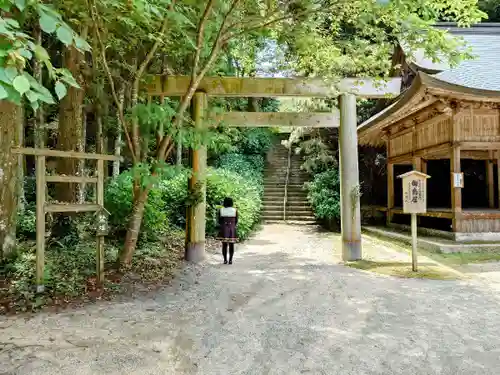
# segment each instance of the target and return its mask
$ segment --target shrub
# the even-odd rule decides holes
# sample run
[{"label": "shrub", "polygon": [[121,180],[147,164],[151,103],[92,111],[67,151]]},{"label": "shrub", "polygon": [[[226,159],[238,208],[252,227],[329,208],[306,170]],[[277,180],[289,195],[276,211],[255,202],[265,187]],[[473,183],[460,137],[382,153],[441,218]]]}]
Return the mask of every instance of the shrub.
[{"label": "shrub", "polygon": [[[127,228],[132,209],[132,173],[129,171],[123,173],[109,183],[106,188],[105,193],[105,208],[110,212],[109,223],[111,232],[117,235],[123,235]],[[150,192],[145,208],[141,231],[141,240],[155,239],[166,231],[168,227],[168,221],[161,189],[153,188]]]},{"label": "shrub", "polygon": [[273,133],[270,129],[264,128],[250,128],[242,130],[242,136],[240,140],[237,145],[240,153],[245,154],[254,154],[265,155],[272,145],[273,141]]},{"label": "shrub", "polygon": [[308,189],[308,198],[312,206],[314,213],[317,218],[326,222],[340,219],[340,183],[338,169],[332,169],[315,175],[313,181],[306,184],[306,188]]},{"label": "shrub", "polygon": [[185,219],[186,215],[186,204],[188,197],[187,183],[189,175],[189,171],[185,169],[183,170],[177,170],[177,175],[172,175],[168,178],[163,180],[159,183],[159,187],[162,197],[164,209],[170,223],[184,229],[186,221]]},{"label": "shrub", "polygon": [[217,210],[220,206],[224,198],[228,196],[233,198],[235,206],[238,210],[239,219],[238,226],[238,235],[240,239],[246,239],[250,234],[260,217],[262,185],[257,184],[237,173],[223,168],[217,169],[210,169],[207,178],[207,234],[211,235],[215,234]]},{"label": "shrub", "polygon": [[261,185],[263,180],[264,158],[260,155],[248,155],[233,153],[222,155],[215,164],[216,168],[220,168],[235,172],[251,181],[251,183],[255,183]]}]

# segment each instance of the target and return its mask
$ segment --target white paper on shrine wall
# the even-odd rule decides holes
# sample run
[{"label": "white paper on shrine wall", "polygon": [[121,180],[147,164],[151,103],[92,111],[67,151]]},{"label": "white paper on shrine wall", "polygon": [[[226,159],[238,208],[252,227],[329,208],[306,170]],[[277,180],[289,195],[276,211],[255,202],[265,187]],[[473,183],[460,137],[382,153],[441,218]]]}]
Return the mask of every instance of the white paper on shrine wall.
[{"label": "white paper on shrine wall", "polygon": [[404,213],[425,213],[427,204],[426,201],[426,183],[425,179],[420,178],[408,177],[404,177],[403,180],[403,209]]}]

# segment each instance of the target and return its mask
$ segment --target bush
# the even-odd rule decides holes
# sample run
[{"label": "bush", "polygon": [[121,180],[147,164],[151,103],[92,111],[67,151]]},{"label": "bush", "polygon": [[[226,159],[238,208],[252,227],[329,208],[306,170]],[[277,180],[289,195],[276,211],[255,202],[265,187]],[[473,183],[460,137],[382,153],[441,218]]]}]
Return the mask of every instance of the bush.
[{"label": "bush", "polygon": [[250,234],[260,217],[262,185],[254,183],[238,173],[225,169],[220,168],[218,169],[210,169],[207,177],[207,235],[216,235],[216,222],[217,210],[225,197],[232,197],[238,212],[239,219],[238,226],[238,235],[240,239],[246,239]]},{"label": "bush", "polygon": [[[232,197],[239,212],[239,238],[246,239],[260,217],[262,186],[256,179],[261,178],[249,169],[242,175],[228,168],[209,168],[207,172],[206,233],[210,235],[216,235],[216,220],[217,210],[226,196]],[[164,205],[169,222],[183,228],[185,227],[186,204],[188,196],[187,186],[188,170],[179,172],[174,178],[162,181],[159,185],[162,194]],[[226,165],[248,167],[253,164],[239,156],[233,156],[227,159],[232,161]]]},{"label": "bush", "polygon": [[189,171],[185,169],[183,170],[178,170],[176,175],[174,175],[167,179],[163,180],[159,183],[159,188],[161,192],[165,212],[170,223],[184,229],[186,222],[186,204],[188,197],[188,183]]},{"label": "bush", "polygon": [[260,155],[248,155],[233,153],[222,155],[215,164],[216,167],[235,172],[257,184],[262,185],[263,179],[264,157]]},{"label": "bush", "polygon": [[[36,265],[35,246],[27,246],[18,248],[0,263],[0,277],[11,281],[7,290],[0,290],[0,298],[2,294],[11,301],[10,309],[21,310],[36,309],[48,303],[59,303],[83,295],[88,287],[88,279],[95,276],[96,248],[95,241],[90,242],[84,242],[71,247],[52,246],[45,252],[45,265],[44,284],[46,289],[44,295],[38,295],[34,292]],[[105,254],[107,263],[116,260],[117,249],[108,243]]]},{"label": "bush", "polygon": [[273,133],[270,129],[264,128],[250,128],[242,130],[242,136],[240,140],[237,145],[239,152],[243,154],[252,154],[265,155],[271,147],[273,143]]},{"label": "bush", "polygon": [[[129,220],[132,210],[132,173],[129,171],[123,173],[109,183],[105,190],[105,206],[110,214],[109,220],[110,232],[114,234],[123,236],[127,229]],[[148,200],[145,207],[141,230],[140,239],[143,240],[157,239],[159,235],[164,234],[168,228],[168,224],[167,215],[161,189],[153,188],[149,194]]]},{"label": "bush", "polygon": [[330,170],[314,175],[313,181],[306,184],[306,188],[308,189],[308,198],[312,206],[315,216],[324,222],[329,222],[333,220],[338,221],[340,218],[340,183],[338,169],[330,169]]}]

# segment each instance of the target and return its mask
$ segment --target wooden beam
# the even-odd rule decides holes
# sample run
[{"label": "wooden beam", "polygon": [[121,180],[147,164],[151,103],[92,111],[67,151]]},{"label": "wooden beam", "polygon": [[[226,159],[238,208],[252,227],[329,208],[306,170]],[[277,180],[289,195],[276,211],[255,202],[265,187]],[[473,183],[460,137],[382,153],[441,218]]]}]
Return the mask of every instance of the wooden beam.
[{"label": "wooden beam", "polygon": [[48,183],[97,183],[98,181],[98,177],[73,176],[51,175],[47,175],[44,180]]},{"label": "wooden beam", "polygon": [[362,259],[361,233],[361,225],[359,171],[358,156],[356,102],[356,97],[351,94],[344,94],[339,97],[339,101],[341,114],[341,124],[339,132],[340,176],[341,216],[342,258],[345,261],[350,261]]},{"label": "wooden beam", "polygon": [[228,112],[211,116],[211,121],[215,121],[217,125],[221,124],[231,127],[276,127],[280,126],[303,127],[339,127],[340,119],[339,111],[331,113],[318,113],[296,112]]},{"label": "wooden beam", "polygon": [[446,142],[444,143],[428,147],[421,149],[415,150],[411,152],[389,158],[389,162],[396,164],[412,164],[413,157],[419,157],[427,159],[430,159],[433,155],[443,153],[449,152],[452,143]]},{"label": "wooden beam", "polygon": [[477,142],[472,141],[470,142],[460,142],[456,144],[462,149],[465,150],[496,150],[500,149],[500,142]]},{"label": "wooden beam", "polygon": [[45,204],[45,213],[52,213],[56,212],[63,213],[69,213],[76,212],[74,213],[85,212],[95,212],[100,210],[101,206],[97,204]]},{"label": "wooden beam", "polygon": [[[444,112],[436,115],[424,121],[419,122],[415,122],[414,124],[399,130],[395,132],[390,134],[390,139],[400,136],[412,131],[412,129],[418,129],[422,127],[429,126],[446,120],[452,116],[451,112],[447,110],[443,110]],[[404,118],[398,122],[390,125],[391,129],[402,126],[400,122],[408,121],[408,118]],[[424,112],[436,109],[436,105],[429,108],[425,108]],[[414,117],[413,113],[410,117]]]},{"label": "wooden beam", "polygon": [[16,148],[11,149],[13,154],[18,154],[40,156],[53,157],[68,158],[81,159],[94,160],[117,161],[123,161],[123,158],[119,156],[102,154],[87,153],[72,151],[63,151],[40,148]]},{"label": "wooden beam", "polygon": [[[277,78],[223,77],[204,77],[200,83],[197,90],[210,96],[229,97],[332,97],[342,93],[348,93],[367,98],[385,98],[400,95],[401,78],[391,78],[386,81],[368,78],[343,78],[335,81],[315,78]],[[147,88],[148,95],[163,96],[182,96],[186,94],[192,77],[186,76],[154,76]]]}]

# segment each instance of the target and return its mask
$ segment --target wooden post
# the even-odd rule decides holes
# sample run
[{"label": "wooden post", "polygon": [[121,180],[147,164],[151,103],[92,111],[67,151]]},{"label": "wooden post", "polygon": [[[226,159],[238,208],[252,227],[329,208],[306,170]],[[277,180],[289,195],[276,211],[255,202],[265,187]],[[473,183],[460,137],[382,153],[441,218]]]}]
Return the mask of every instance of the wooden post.
[{"label": "wooden post", "polygon": [[[104,251],[104,235],[98,235],[97,238],[96,270],[97,280],[100,285],[104,282],[104,262],[105,258]],[[96,197],[97,202],[96,203],[102,207],[104,207],[104,162],[101,158],[97,162],[97,184],[96,188],[97,192]]]},{"label": "wooden post", "polygon": [[497,166],[497,180],[498,198],[498,207],[500,210],[500,151],[497,151],[497,160],[496,158]]},{"label": "wooden post", "polygon": [[494,181],[494,169],[493,160],[490,159],[486,161],[486,172],[488,188],[488,197],[489,207],[491,208],[495,208],[495,202]]},{"label": "wooden post", "polygon": [[344,261],[350,261],[362,259],[361,232],[361,217],[360,213],[358,157],[357,130],[356,101],[356,97],[351,94],[343,94],[339,97],[340,117],[339,146],[340,150],[340,183],[341,205],[342,256]]},{"label": "wooden post", "polygon": [[[192,176],[189,180],[188,186],[191,193],[196,192],[200,195],[200,201],[196,202],[193,206],[188,207],[187,211],[186,228],[186,239],[185,258],[187,261],[198,262],[205,258],[205,233],[206,211],[206,173],[207,153],[206,146],[200,144],[196,149],[190,150],[190,165],[192,169]],[[204,117],[207,104],[207,95],[202,92],[196,92],[193,97],[192,104],[192,114],[196,129],[201,130],[205,124]]]},{"label": "wooden post", "polygon": [[423,159],[421,159],[421,172],[427,174],[427,160]]},{"label": "wooden post", "polygon": [[412,212],[411,217],[411,224],[412,246],[412,269],[415,273],[416,272],[418,271],[417,260],[417,214]]},{"label": "wooden post", "polygon": [[44,261],[45,239],[45,210],[46,184],[45,178],[46,170],[45,162],[46,160],[45,156],[37,156],[36,159],[36,290],[38,294],[44,292]]},{"label": "wooden post", "polygon": [[460,147],[454,146],[451,151],[450,163],[451,173],[451,195],[452,199],[451,201],[453,218],[452,219],[452,228],[453,232],[457,232],[458,226],[458,220],[457,216],[462,212],[462,192],[460,187],[454,187],[454,173],[461,173],[461,164]]},{"label": "wooden post", "polygon": [[[422,161],[421,157],[414,156],[412,159],[412,164],[413,170],[415,170],[421,172],[422,172]],[[420,216],[416,216],[417,225],[418,224],[420,224]],[[414,139],[415,139],[415,135],[417,134],[414,130]],[[414,143],[412,144],[416,145],[416,144],[415,140]],[[413,216],[412,219],[413,221]]]},{"label": "wooden post", "polygon": [[394,164],[388,162],[387,167],[387,206],[386,225],[390,225],[392,221],[392,210],[394,207]]}]

